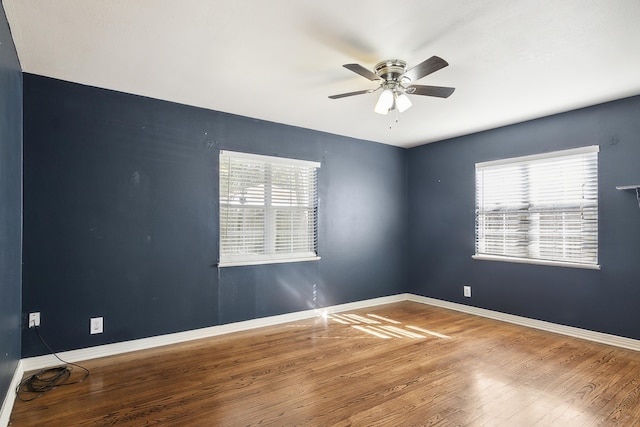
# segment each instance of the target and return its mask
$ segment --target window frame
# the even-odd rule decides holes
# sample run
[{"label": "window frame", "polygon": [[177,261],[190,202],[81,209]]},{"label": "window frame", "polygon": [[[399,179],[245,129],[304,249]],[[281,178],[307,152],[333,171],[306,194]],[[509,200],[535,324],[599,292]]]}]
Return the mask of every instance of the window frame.
[{"label": "window frame", "polygon": [[[317,174],[321,165],[319,162],[225,150],[220,150],[218,179],[219,183],[219,222],[219,237],[218,242],[219,256],[218,267],[226,267],[321,260],[318,254],[318,208],[319,204]],[[264,167],[261,171],[264,175],[259,181],[258,187],[262,186],[261,190],[254,193],[254,216],[261,218],[256,224],[262,223],[263,228],[253,235],[263,234],[258,239],[263,253],[250,252],[238,253],[225,253],[223,242],[226,230],[223,226],[223,210],[227,207],[228,216],[233,205],[229,203],[229,192],[225,198],[223,186],[223,179],[229,180],[229,176],[223,176],[223,161],[246,161]],[[293,222],[297,213],[307,217],[307,231],[312,230],[312,234],[308,233],[303,237],[307,242],[306,246],[313,245],[312,251],[284,252],[278,253],[278,238],[284,234],[277,232],[279,225],[277,218],[287,214],[291,213]],[[286,204],[278,195],[274,178],[276,169],[284,169],[296,170],[312,175],[308,184],[310,187],[305,186],[302,191],[307,191],[307,202],[311,204],[299,205],[294,203]],[[292,223],[291,228],[279,229],[293,238],[297,230]],[[280,190],[286,188],[285,192],[293,193],[301,188],[289,183],[290,187],[280,187]],[[309,222],[308,212],[312,212],[312,217]]]},{"label": "window frame", "polygon": [[[598,158],[599,146],[596,145],[564,150],[525,156],[475,163],[475,220],[474,240],[475,252],[472,259],[555,266],[600,270],[598,241],[599,233],[598,225],[599,219],[597,218],[599,209],[598,204]],[[503,167],[528,168],[533,164],[543,161],[552,162],[568,156],[584,155],[590,153],[595,153],[595,182],[591,182],[595,185],[595,209],[591,208],[596,216],[595,221],[590,222],[595,225],[595,262],[581,262],[566,260],[530,257],[532,250],[526,249],[528,256],[524,256],[484,253],[479,250],[481,236],[479,237],[480,222],[479,181],[478,172],[487,168],[505,166]],[[530,220],[531,211],[526,208],[527,222],[526,230],[527,238],[523,240],[530,243],[537,240],[529,238],[537,232],[531,230],[540,225]],[[531,184],[527,177],[526,186],[526,199],[528,204],[532,204],[530,193],[534,191],[528,188],[533,187],[537,184]],[[561,213],[568,214],[575,213],[573,204],[565,210],[558,210],[553,213],[557,214]],[[495,213],[503,212],[505,219],[508,213],[525,212],[517,209],[510,210],[504,209]],[[579,224],[590,224],[588,219]],[[539,239],[538,244],[543,245],[543,241]]]}]

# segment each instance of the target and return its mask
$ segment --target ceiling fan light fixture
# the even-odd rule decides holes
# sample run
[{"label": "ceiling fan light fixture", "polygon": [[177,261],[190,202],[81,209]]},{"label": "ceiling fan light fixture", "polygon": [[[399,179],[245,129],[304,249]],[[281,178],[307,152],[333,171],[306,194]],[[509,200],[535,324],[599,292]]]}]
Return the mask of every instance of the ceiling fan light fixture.
[{"label": "ceiling fan light fixture", "polygon": [[381,94],[375,107],[374,110],[376,113],[386,115],[390,109],[392,109],[394,102],[394,95],[393,90],[389,88],[385,88]]},{"label": "ceiling fan light fixture", "polygon": [[380,81],[379,85],[376,89],[362,90],[329,96],[330,99],[337,99],[374,92],[383,89],[374,108],[375,113],[386,115],[392,110],[401,113],[412,107],[412,103],[407,95],[417,95],[444,98],[448,98],[456,88],[448,87],[412,84],[416,81],[449,65],[445,60],[437,56],[433,56],[409,69],[406,62],[398,59],[387,60],[379,62],[372,71],[359,64],[344,64],[343,67],[372,81]]},{"label": "ceiling fan light fixture", "polygon": [[403,93],[400,93],[396,94],[395,104],[398,111],[402,113],[408,109],[412,106],[412,103],[407,95]]}]

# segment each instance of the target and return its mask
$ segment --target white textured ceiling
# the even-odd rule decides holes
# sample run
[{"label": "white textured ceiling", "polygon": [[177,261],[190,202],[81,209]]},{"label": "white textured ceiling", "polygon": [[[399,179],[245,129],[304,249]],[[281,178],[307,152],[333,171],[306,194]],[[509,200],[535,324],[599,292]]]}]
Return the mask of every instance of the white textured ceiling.
[{"label": "white textured ceiling", "polygon": [[[640,0],[404,0],[393,2],[378,0],[226,0],[3,0],[23,71],[89,85],[399,146],[409,147],[629,96],[640,94]],[[410,67],[436,54],[451,65],[418,81],[422,84],[457,87],[450,99],[411,96],[413,107],[400,115],[381,116],[372,112],[378,93],[330,101],[328,95],[377,87],[375,83],[343,68],[342,64],[355,62],[371,69],[379,60],[397,58],[407,61]]]}]

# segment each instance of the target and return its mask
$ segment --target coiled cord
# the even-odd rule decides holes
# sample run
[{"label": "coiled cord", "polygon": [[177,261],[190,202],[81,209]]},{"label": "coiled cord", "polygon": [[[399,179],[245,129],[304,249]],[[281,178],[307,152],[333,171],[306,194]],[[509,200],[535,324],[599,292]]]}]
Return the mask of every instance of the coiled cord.
[{"label": "coiled cord", "polygon": [[[59,360],[63,363],[72,366],[61,366],[43,369],[27,377],[20,382],[16,389],[16,395],[19,400],[24,401],[30,401],[38,398],[47,392],[61,386],[76,384],[82,382],[90,375],[90,371],[83,366],[65,361],[58,356],[44,340],[40,334],[37,327],[35,327],[36,334],[47,349]],[[69,381],[72,375],[74,365],[84,371],[82,377],[73,381]]]}]

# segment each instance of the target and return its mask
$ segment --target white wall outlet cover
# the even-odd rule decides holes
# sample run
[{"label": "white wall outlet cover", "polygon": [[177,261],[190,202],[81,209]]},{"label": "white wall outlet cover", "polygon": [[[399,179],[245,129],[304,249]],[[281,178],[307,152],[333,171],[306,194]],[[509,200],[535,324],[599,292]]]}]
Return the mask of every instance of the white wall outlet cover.
[{"label": "white wall outlet cover", "polygon": [[103,333],[103,318],[101,317],[97,317],[95,318],[91,318],[90,325],[90,334],[96,334]]},{"label": "white wall outlet cover", "polygon": [[464,297],[471,297],[471,286],[463,286],[463,291]]},{"label": "white wall outlet cover", "polygon": [[29,317],[28,326],[30,328],[38,326],[40,326],[40,312],[31,312],[33,313],[29,313]]}]

